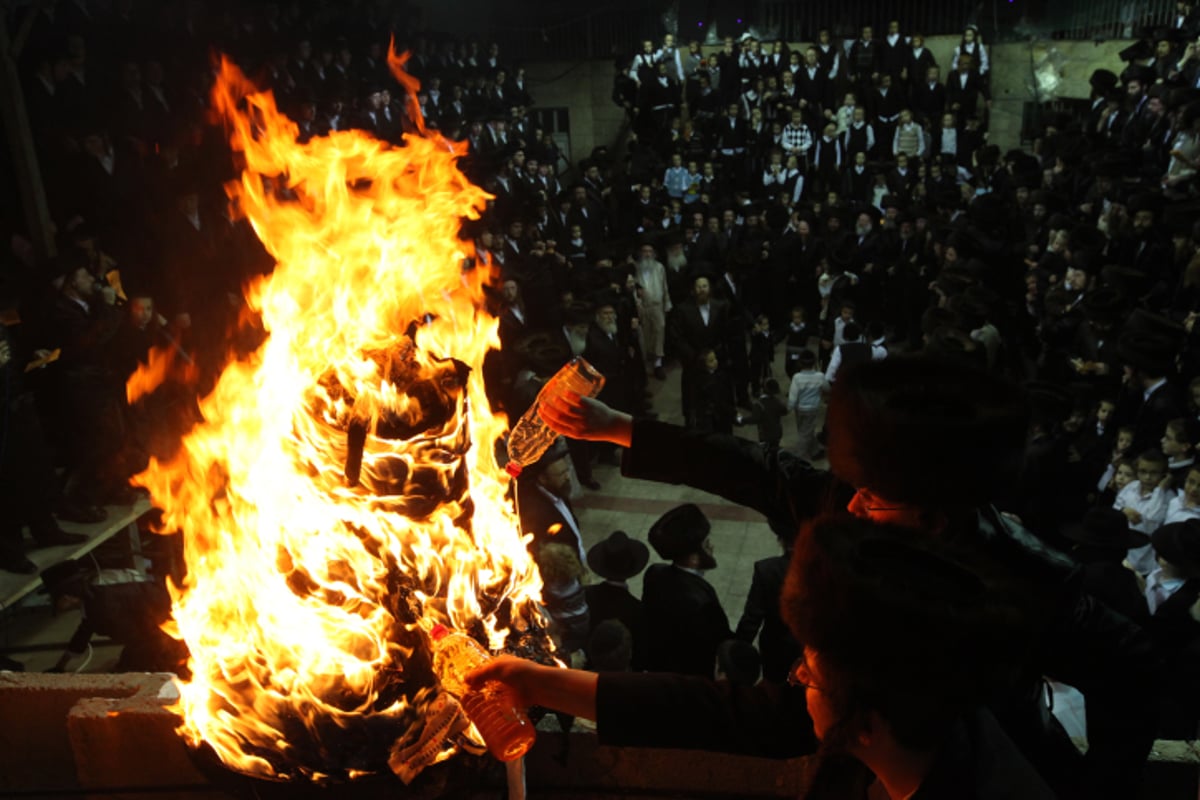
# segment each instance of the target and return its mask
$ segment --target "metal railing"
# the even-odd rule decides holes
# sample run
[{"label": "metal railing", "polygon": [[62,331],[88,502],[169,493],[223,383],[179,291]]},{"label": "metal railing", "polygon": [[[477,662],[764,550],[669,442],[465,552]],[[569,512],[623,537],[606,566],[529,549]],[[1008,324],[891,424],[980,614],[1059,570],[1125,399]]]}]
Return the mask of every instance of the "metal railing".
[{"label": "metal railing", "polygon": [[586,6],[567,4],[567,8],[576,10],[575,15],[557,19],[548,19],[543,23],[492,27],[489,34],[501,47],[502,52],[513,54],[526,61],[573,61],[581,59],[610,58],[617,54],[631,55],[641,50],[640,41],[646,37],[659,42],[663,32],[660,20],[650,12],[631,13],[628,4],[619,4],[585,11]]},{"label": "metal railing", "polygon": [[[836,3],[817,3],[810,0],[746,0],[748,29],[765,38],[781,38],[790,42],[811,42],[820,28],[829,28],[836,39],[854,38],[865,23],[875,26],[877,38],[884,34],[888,19],[899,19],[906,34],[919,31],[928,36],[959,34],[968,23],[979,25],[986,43],[1035,37],[1055,39],[1107,39],[1136,37],[1148,27],[1171,25],[1174,21],[1175,0],[1052,0],[1037,17],[1025,17],[1007,3],[979,3],[972,0],[896,0],[884,5],[875,0],[840,0]],[[646,38],[659,42],[664,31],[664,20],[651,9],[652,3],[617,2],[593,9],[565,3],[560,16],[539,20],[522,20],[516,25],[491,27],[490,36],[501,45],[502,51],[528,61],[573,60],[628,56],[640,50],[640,42]]]},{"label": "metal railing", "polygon": [[1176,0],[1057,0],[1050,4],[1049,34],[1052,38],[1077,40],[1127,38],[1137,37],[1144,27],[1171,26],[1175,20]]}]

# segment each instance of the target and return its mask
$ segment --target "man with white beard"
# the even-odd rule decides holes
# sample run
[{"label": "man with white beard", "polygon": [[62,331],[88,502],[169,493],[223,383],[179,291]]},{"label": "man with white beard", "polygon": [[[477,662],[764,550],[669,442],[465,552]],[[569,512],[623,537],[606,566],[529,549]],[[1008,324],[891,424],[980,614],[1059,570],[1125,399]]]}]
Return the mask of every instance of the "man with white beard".
[{"label": "man with white beard", "polygon": [[666,267],[657,260],[654,247],[648,243],[640,247],[637,263],[637,279],[642,294],[642,316],[640,320],[642,331],[644,352],[648,367],[652,367],[654,376],[663,381],[666,376],[663,364],[666,318],[672,307],[669,291]]},{"label": "man with white beard", "polygon": [[587,336],[590,323],[588,309],[581,304],[574,304],[566,309],[564,322],[562,328],[563,333],[570,347],[572,356],[583,356],[587,343]]}]

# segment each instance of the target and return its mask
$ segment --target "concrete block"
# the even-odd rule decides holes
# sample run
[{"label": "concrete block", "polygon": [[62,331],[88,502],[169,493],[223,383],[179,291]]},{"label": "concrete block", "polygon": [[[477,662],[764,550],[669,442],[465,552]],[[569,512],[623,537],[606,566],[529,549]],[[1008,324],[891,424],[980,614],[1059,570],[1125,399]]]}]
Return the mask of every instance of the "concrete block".
[{"label": "concrete block", "polygon": [[0,673],[0,795],[6,790],[31,789],[66,789],[78,786],[74,756],[66,725],[67,714],[75,704],[85,698],[127,698],[143,693],[156,694],[165,677],[133,674],[109,675],[69,675],[26,673]]},{"label": "concrete block", "polygon": [[[189,797],[213,798],[224,797],[222,793],[195,792],[194,788],[210,783],[194,765],[187,751],[187,746],[177,732],[179,718],[166,708],[177,698],[168,675],[145,675],[145,690],[132,696],[117,699],[95,697],[82,700],[71,709],[66,721],[66,728],[74,757],[78,782],[85,789],[107,790],[105,795],[119,798],[150,797],[158,798],[179,797],[185,790]],[[162,793],[111,794],[112,788],[163,787]]]}]

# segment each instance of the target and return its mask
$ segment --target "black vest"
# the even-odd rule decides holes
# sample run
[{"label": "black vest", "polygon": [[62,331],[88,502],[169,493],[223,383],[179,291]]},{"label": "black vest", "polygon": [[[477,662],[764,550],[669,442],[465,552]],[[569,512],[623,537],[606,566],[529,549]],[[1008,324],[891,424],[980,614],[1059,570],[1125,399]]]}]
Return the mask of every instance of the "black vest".
[{"label": "black vest", "polygon": [[841,361],[838,371],[841,372],[858,364],[871,360],[872,352],[872,347],[869,343],[861,342],[853,342],[840,345]]}]

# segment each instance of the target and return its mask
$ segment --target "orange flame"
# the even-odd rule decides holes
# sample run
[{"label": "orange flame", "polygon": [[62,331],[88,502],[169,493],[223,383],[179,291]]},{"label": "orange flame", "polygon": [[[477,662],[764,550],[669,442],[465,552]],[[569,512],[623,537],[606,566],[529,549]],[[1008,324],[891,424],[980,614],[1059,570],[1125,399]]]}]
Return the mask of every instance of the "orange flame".
[{"label": "orange flame", "polygon": [[183,531],[187,575],[173,591],[172,633],[188,644],[192,677],[180,687],[181,732],[194,744],[211,744],[224,763],[243,772],[280,777],[352,777],[379,765],[373,758],[333,754],[353,742],[410,740],[435,692],[423,633],[435,622],[486,633],[494,650],[504,645],[508,624],[517,630],[536,619],[541,584],[522,538],[492,446],[507,424],[490,413],[480,375],[484,355],[498,343],[497,322],[484,311],[482,270],[463,270],[472,248],[458,237],[460,217],[477,218],[488,197],[455,167],[466,147],[434,135],[408,137],[400,148],[352,130],[297,144],[297,128],[229,62],[223,60],[212,98],[247,166],[228,189],[277,263],[274,272],[247,288],[248,304],[260,316],[268,338],[253,355],[228,365],[200,407],[202,416],[172,463],[154,462],[137,478],[164,511],[164,529]]},{"label": "orange flame", "polygon": [[128,378],[126,384],[127,402],[132,404],[159,388],[173,373],[182,382],[186,384],[194,383],[198,376],[198,370],[193,361],[185,364],[182,370],[175,370],[178,349],[174,345],[165,347],[152,347],[149,352],[147,362],[138,364],[137,369]]}]

